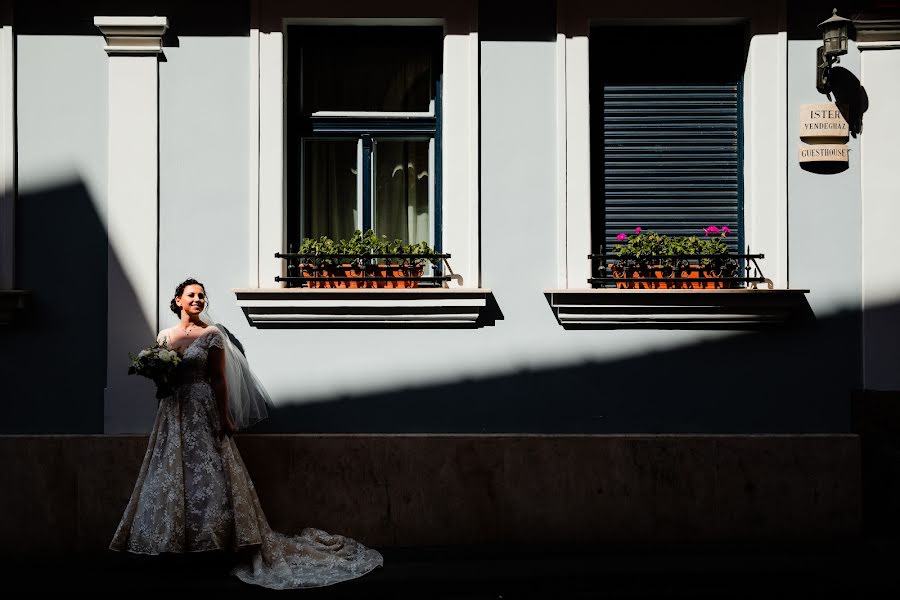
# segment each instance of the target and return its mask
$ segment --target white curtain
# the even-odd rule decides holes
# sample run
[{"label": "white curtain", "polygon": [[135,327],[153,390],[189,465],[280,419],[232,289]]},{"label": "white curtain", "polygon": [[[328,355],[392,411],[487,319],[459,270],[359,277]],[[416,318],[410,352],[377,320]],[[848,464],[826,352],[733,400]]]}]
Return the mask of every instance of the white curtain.
[{"label": "white curtain", "polygon": [[385,235],[390,239],[398,238],[407,243],[430,242],[429,219],[429,142],[425,140],[378,140],[375,149],[375,228],[377,235]]},{"label": "white curtain", "polygon": [[357,140],[306,140],[304,144],[304,237],[316,237],[326,235],[334,239],[349,238],[357,227]]}]

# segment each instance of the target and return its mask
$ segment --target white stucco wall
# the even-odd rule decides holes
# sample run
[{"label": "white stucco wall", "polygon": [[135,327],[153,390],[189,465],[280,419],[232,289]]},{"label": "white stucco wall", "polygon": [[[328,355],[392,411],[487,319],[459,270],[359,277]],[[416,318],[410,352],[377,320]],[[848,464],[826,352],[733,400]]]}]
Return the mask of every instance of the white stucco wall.
[{"label": "white stucco wall", "polygon": [[897,225],[900,221],[900,157],[895,149],[900,135],[900,122],[896,114],[897,99],[900,95],[900,42],[890,44],[873,44],[861,53],[861,78],[869,105],[864,117],[864,129],[860,145],[862,189],[862,285],[864,357],[864,385],[866,389],[887,390],[900,390],[900,271],[896,259],[900,254],[900,236],[897,232]]},{"label": "white stucco wall", "polygon": [[4,429],[22,432],[102,432],[106,375],[106,299],[107,245],[105,227],[107,208],[107,69],[102,37],[73,34],[42,34],[27,23],[16,22],[16,112],[18,193],[16,211],[16,285],[31,292],[24,321],[3,331],[0,347],[0,368],[4,399],[15,399],[4,420]]},{"label": "white stucco wall", "polygon": [[[860,385],[858,309],[860,305],[861,227],[859,141],[851,140],[851,167],[843,173],[825,176],[802,171],[795,161],[798,104],[821,99],[811,82],[813,42],[789,40],[784,71],[788,86],[782,111],[788,130],[783,149],[787,207],[787,266],[791,287],[808,287],[818,323],[806,330],[754,332],[700,331],[565,331],[556,323],[542,290],[558,286],[560,274],[560,160],[566,122],[561,121],[560,70],[565,68],[551,23],[545,39],[483,39],[480,43],[480,167],[479,210],[481,284],[492,289],[503,318],[493,326],[471,330],[415,329],[256,329],[249,326],[229,290],[246,286],[252,251],[250,237],[251,189],[253,41],[249,35],[181,35],[173,18],[177,44],[168,45],[159,68],[159,326],[176,323],[167,306],[176,283],[190,276],[205,282],[216,314],[244,344],[250,363],[272,394],[278,409],[266,428],[290,431],[768,432],[841,431],[849,428],[849,394]],[[103,222],[106,182],[106,57],[99,32],[94,36],[35,36],[19,41],[19,177],[23,190],[73,178],[84,183],[96,218]],[[107,414],[109,431],[143,431],[150,428],[155,399],[135,398],[135,410]],[[859,58],[855,50],[841,65],[859,74]],[[69,324],[89,316],[84,305],[79,312],[59,317]],[[71,379],[49,384],[57,395],[72,387]]]}]

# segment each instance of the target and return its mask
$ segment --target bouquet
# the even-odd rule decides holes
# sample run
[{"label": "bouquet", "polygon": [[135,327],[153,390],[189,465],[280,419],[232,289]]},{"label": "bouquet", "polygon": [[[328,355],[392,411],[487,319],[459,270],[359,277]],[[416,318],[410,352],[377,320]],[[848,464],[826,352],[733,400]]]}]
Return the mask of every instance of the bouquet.
[{"label": "bouquet", "polygon": [[167,342],[164,340],[142,350],[137,355],[129,354],[133,364],[128,370],[129,375],[135,374],[140,375],[152,380],[157,386],[156,398],[160,399],[173,395],[170,379],[173,372],[182,360],[181,355],[176,351],[168,347]]}]

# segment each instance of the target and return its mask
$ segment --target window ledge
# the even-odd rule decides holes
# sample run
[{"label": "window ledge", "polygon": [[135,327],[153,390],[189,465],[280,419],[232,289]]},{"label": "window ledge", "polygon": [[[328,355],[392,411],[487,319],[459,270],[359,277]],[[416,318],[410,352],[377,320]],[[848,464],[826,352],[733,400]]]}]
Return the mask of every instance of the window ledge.
[{"label": "window ledge", "polygon": [[27,298],[31,293],[24,290],[0,290],[0,325],[9,325],[25,307]]},{"label": "window ledge", "polygon": [[262,328],[370,327],[377,328],[441,327],[472,328],[491,325],[500,317],[490,289],[441,288],[393,289],[318,289],[302,288],[262,289],[233,289],[239,306],[252,326]]},{"label": "window ledge", "polygon": [[810,320],[815,318],[805,296],[810,290],[789,289],[669,290],[583,289],[547,289],[544,293],[560,325],[567,329],[747,329]]}]

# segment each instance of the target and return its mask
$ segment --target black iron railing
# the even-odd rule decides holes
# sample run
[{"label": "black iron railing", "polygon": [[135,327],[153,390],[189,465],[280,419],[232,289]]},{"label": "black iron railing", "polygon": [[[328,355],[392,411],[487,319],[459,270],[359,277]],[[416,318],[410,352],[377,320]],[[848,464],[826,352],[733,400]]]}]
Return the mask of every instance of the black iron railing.
[{"label": "black iron railing", "polygon": [[[275,282],[286,282],[289,287],[355,287],[359,288],[374,287],[386,287],[389,282],[404,282],[392,287],[418,287],[422,284],[431,287],[441,287],[443,283],[452,279],[450,275],[443,275],[443,266],[452,255],[445,253],[419,254],[404,254],[276,253],[275,258],[287,260],[286,276],[275,276]],[[432,275],[423,274],[428,262],[432,264]],[[398,264],[387,264],[380,259],[388,259]],[[389,270],[392,274],[382,274]]]},{"label": "black iron railing", "polygon": [[755,289],[761,283],[766,284],[770,290],[773,286],[772,282],[764,276],[757,261],[766,257],[762,254],[743,254],[731,253],[719,255],[675,254],[645,256],[640,258],[624,258],[612,253],[588,254],[591,264],[591,272],[599,275],[588,278],[588,283],[596,287],[655,288],[665,287],[674,288],[731,288],[748,286]]}]

